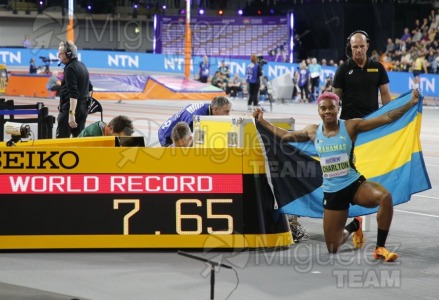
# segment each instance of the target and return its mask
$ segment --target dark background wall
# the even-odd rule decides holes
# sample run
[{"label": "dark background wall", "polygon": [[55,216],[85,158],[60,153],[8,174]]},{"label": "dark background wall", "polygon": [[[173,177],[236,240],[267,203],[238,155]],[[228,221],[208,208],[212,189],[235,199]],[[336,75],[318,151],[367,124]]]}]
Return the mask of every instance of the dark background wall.
[{"label": "dark background wall", "polygon": [[[300,37],[302,45],[295,60],[311,57],[339,60],[345,58],[345,51],[346,39],[351,32],[360,29],[365,30],[370,36],[370,50],[384,51],[387,38],[401,38],[404,27],[413,28],[416,19],[426,18],[435,5],[439,7],[439,1],[412,1],[390,0],[293,0],[277,1],[275,6],[271,5],[274,1],[245,1],[227,1],[225,15],[236,15],[237,8],[244,8],[244,13],[248,15],[258,15],[258,9],[263,15],[278,14],[285,15],[290,12],[294,12],[295,20],[295,27],[294,34]],[[137,18],[133,19],[131,15],[133,1],[97,0],[82,0],[76,2],[78,11],[93,19],[93,27],[83,18],[78,18],[80,33],[78,43],[79,48],[110,49],[130,48],[126,51],[148,51],[152,49],[153,33],[152,18],[148,16],[147,4],[153,1],[138,1],[139,9]],[[36,11],[27,16],[22,10],[15,15],[7,11],[0,11],[0,46],[7,46],[20,45],[24,35],[35,32],[36,18]],[[66,0],[48,0],[46,9],[52,6],[60,11],[66,7]],[[65,22],[53,19],[51,23],[37,28],[53,27],[53,31]],[[123,15],[120,21],[115,19],[111,22],[116,26],[109,27],[108,16]],[[84,10],[87,3],[94,3],[93,13],[88,13]],[[218,2],[215,7],[205,12],[213,15],[217,15]],[[166,14],[178,14],[178,9],[169,7]],[[174,1],[154,1],[158,6],[167,3],[174,3]],[[46,42],[45,47],[55,47],[58,43]],[[197,15],[197,7],[194,5],[191,15]],[[132,27],[140,29],[140,33],[134,33]],[[247,7],[243,7],[246,2],[250,3]],[[116,6],[125,3],[126,7]],[[108,29],[106,33],[101,32]]]}]

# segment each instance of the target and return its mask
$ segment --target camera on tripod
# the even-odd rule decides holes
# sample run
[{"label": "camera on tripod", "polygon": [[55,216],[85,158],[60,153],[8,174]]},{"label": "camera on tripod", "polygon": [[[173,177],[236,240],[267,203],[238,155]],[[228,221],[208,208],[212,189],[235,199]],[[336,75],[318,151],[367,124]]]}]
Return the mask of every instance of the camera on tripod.
[{"label": "camera on tripod", "polygon": [[266,63],[267,65],[267,62],[262,55],[261,56],[257,56],[258,62],[259,63],[261,67],[265,65]]},{"label": "camera on tripod", "polygon": [[45,63],[56,62],[59,60],[57,59],[51,59],[48,57],[42,56],[38,57]]},{"label": "camera on tripod", "polygon": [[43,66],[39,66],[38,69],[40,69],[44,68],[44,72],[48,74],[49,72],[50,74],[50,63],[53,62],[58,62],[58,59],[51,59],[48,57],[43,56],[39,56],[39,57],[42,61],[44,64]]}]

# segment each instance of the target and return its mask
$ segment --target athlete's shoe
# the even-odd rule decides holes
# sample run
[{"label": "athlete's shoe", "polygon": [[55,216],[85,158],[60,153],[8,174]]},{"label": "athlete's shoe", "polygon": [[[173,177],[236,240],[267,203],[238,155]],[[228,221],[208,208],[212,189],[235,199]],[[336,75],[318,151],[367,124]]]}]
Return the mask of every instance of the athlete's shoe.
[{"label": "athlete's shoe", "polygon": [[291,231],[294,242],[297,243],[301,241],[305,241],[310,239],[309,238],[307,234],[306,228],[301,225],[298,221],[298,217],[296,216],[290,215],[288,218]]},{"label": "athlete's shoe", "polygon": [[362,221],[363,221],[362,217],[355,217],[356,221],[357,219],[359,223],[359,227],[358,230],[353,233],[353,245],[355,249],[359,249],[363,247],[365,241],[362,229]]},{"label": "athlete's shoe", "polygon": [[381,259],[385,261],[386,262],[392,262],[398,259],[398,254],[391,252],[390,252],[384,247],[378,247],[374,252],[374,258],[377,259]]}]

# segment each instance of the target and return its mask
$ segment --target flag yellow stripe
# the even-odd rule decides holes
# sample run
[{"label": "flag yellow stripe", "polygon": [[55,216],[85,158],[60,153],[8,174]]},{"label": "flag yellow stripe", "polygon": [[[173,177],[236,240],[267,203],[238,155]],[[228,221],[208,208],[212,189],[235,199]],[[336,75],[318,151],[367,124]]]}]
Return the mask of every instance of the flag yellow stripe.
[{"label": "flag yellow stripe", "polygon": [[422,114],[418,114],[412,122],[402,129],[391,134],[364,144],[355,148],[355,155],[357,159],[356,168],[367,178],[376,177],[387,173],[400,167],[411,160],[412,153],[421,151],[421,147],[419,142],[416,137],[419,136],[421,118]]}]

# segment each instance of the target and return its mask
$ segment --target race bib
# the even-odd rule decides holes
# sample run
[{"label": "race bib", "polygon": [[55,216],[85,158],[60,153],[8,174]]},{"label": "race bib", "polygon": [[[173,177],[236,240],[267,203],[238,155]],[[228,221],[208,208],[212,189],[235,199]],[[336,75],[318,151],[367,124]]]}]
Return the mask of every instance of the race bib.
[{"label": "race bib", "polygon": [[344,176],[348,174],[350,169],[349,158],[347,154],[343,152],[343,154],[327,157],[321,158],[321,161],[320,161],[324,178],[330,178]]}]

